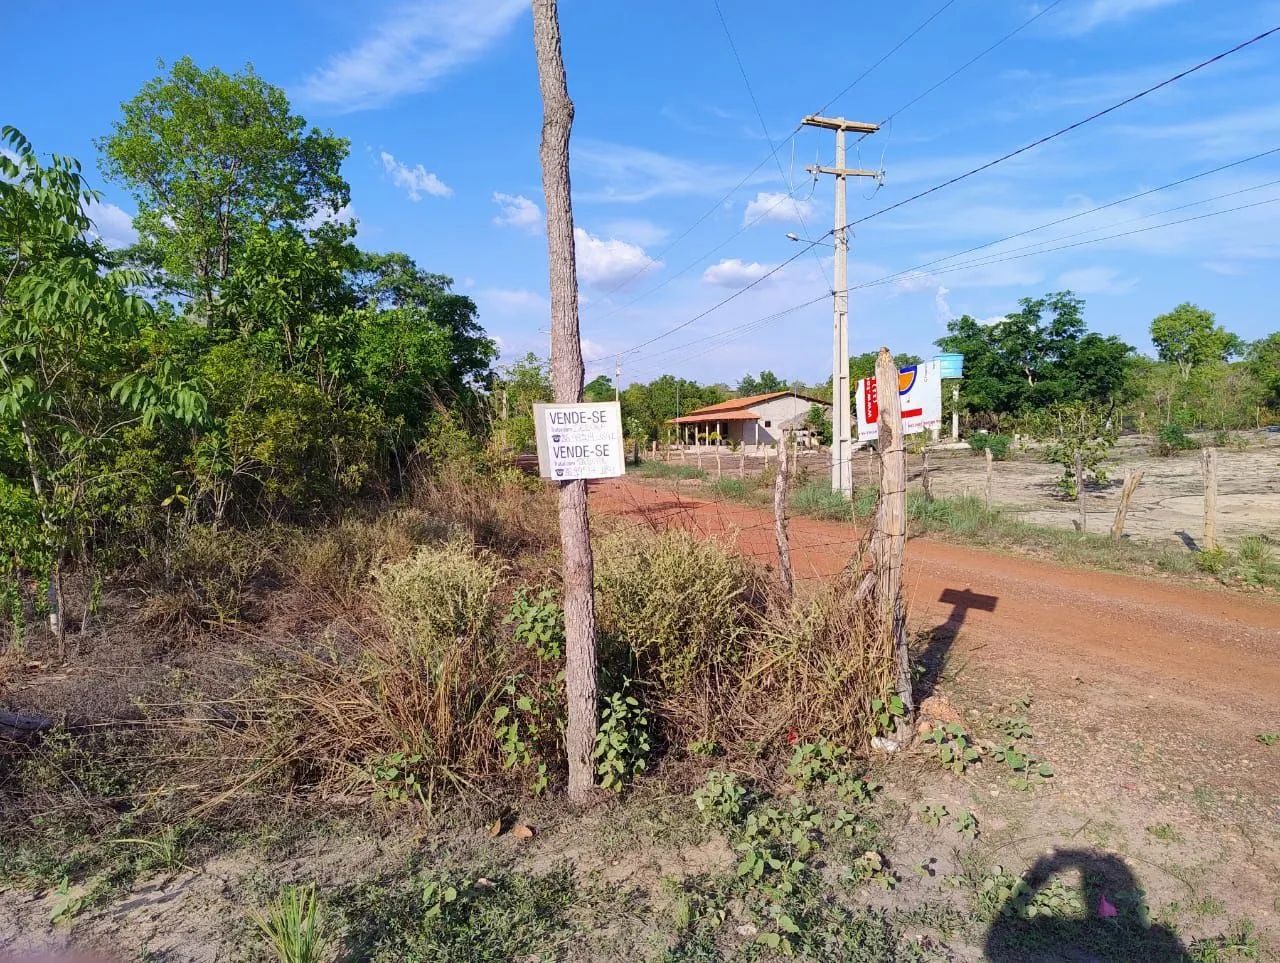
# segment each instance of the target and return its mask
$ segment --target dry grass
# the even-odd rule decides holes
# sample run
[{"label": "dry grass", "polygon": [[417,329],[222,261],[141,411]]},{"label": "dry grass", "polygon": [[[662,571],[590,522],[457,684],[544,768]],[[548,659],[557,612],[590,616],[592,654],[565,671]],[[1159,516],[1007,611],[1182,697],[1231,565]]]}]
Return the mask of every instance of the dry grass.
[{"label": "dry grass", "polygon": [[556,501],[551,489],[539,480],[530,478],[513,469],[484,470],[470,462],[447,466],[440,474],[422,479],[414,488],[413,504],[431,515],[467,532],[480,544],[510,559],[526,553],[542,553],[553,549],[558,543],[558,523]]}]

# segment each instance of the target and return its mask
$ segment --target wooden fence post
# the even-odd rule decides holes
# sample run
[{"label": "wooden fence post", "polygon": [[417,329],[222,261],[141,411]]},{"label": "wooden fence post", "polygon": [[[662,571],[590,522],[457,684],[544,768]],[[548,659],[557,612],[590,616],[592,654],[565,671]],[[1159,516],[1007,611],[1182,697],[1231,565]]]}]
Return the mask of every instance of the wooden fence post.
[{"label": "wooden fence post", "polygon": [[921,479],[923,494],[926,501],[933,501],[930,479],[929,452],[924,449],[922,456]]},{"label": "wooden fence post", "polygon": [[739,478],[745,478],[745,460],[746,456],[745,449],[745,444],[739,451]]},{"label": "wooden fence post", "polygon": [[[906,532],[906,466],[900,396],[896,390],[880,392],[879,401],[878,449],[880,456],[880,500],[872,546],[882,638],[892,655],[894,685],[905,711],[897,726],[894,738],[900,747],[906,745],[910,738],[914,707],[902,585]],[[882,347],[877,356],[876,377],[878,385],[897,386],[899,373],[888,348]]]},{"label": "wooden fence post", "polygon": [[789,462],[785,435],[778,441],[778,463],[774,483],[774,509],[775,533],[779,558],[779,569],[784,591],[788,600],[794,596],[794,586],[786,519],[786,505]]},{"label": "wooden fence post", "polygon": [[1083,460],[1082,452],[1076,451],[1074,458],[1074,473],[1077,496],[1078,518],[1076,526],[1079,533],[1085,534],[1087,526],[1087,517],[1085,497]]},{"label": "wooden fence post", "polygon": [[1216,449],[1209,447],[1201,450],[1201,458],[1204,481],[1204,512],[1203,549],[1208,550],[1217,549],[1216,530],[1217,464]]},{"label": "wooden fence post", "polygon": [[993,455],[991,449],[988,447],[984,449],[985,458],[986,480],[986,507],[989,511],[992,507],[993,495]]},{"label": "wooden fence post", "polygon": [[1123,485],[1119,504],[1111,530],[1111,541],[1118,543],[1122,539],[1125,522],[1130,501],[1143,476],[1143,470],[1127,470]]},{"label": "wooden fence post", "polygon": [[721,462],[721,455],[722,447],[718,441],[715,448],[716,477],[718,481],[722,477]]}]

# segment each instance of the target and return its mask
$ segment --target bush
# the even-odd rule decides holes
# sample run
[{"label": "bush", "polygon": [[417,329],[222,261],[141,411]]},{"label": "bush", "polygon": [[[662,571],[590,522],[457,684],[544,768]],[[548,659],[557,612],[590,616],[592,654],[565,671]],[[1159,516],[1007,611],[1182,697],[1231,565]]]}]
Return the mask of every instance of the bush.
[{"label": "bush", "polygon": [[463,649],[469,659],[481,659],[492,644],[496,613],[494,594],[501,573],[497,561],[461,537],[440,546],[422,546],[404,560],[383,566],[375,575],[373,589],[375,601],[388,636],[413,657],[432,659]]},{"label": "bush", "polygon": [[336,524],[318,531],[303,530],[294,533],[285,545],[285,562],[298,582],[310,592],[335,599],[342,608],[352,609],[359,603],[374,570],[385,563],[403,560],[419,545],[433,537],[440,537],[446,534],[442,523],[415,509],[393,509],[367,517],[348,517]]},{"label": "bush", "polygon": [[602,634],[623,645],[642,678],[656,689],[657,704],[668,721],[697,728],[707,723],[711,692],[723,669],[740,657],[744,636],[757,624],[766,589],[760,570],[718,544],[675,529],[657,534],[619,533],[604,539],[596,556],[597,603]]},{"label": "bush", "polygon": [[1012,439],[1007,435],[1001,434],[981,433],[970,436],[967,441],[972,451],[976,454],[986,450],[990,450],[993,460],[1003,461],[1008,459]]},{"label": "bush", "polygon": [[559,535],[556,498],[548,487],[510,467],[495,465],[481,457],[449,462],[430,475],[419,478],[414,485],[413,504],[435,518],[443,520],[468,533],[479,544],[507,558],[526,551],[543,552],[558,545]]},{"label": "bush", "polygon": [[1155,453],[1163,457],[1169,457],[1180,451],[1193,450],[1199,447],[1198,443],[1188,435],[1184,428],[1179,423],[1169,423],[1160,428],[1156,435]]}]

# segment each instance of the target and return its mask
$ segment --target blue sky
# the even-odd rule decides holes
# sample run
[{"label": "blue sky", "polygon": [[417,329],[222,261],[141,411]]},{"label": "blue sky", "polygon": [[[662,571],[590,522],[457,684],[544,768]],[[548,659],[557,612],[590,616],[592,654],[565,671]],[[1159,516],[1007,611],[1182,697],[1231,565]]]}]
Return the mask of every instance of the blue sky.
[{"label": "blue sky", "polygon": [[[94,167],[93,139],[108,131],[122,102],[156,72],[156,60],[184,56],[231,71],[247,63],[289,92],[297,112],[352,141],[345,172],[364,247],[404,250],[472,296],[506,356],[545,348],[548,311],[538,147],[541,117],[525,0],[227,3],[5,4],[0,9],[9,80],[0,93],[0,121],[22,128],[40,150],[74,154]],[[577,109],[572,148],[584,343],[593,373],[613,371],[612,356],[686,321],[801,250],[785,233],[821,237],[832,225],[831,178],[812,183],[803,166],[833,162],[833,134],[809,129],[790,137],[800,118],[825,104],[941,6],[942,0],[859,6],[829,18],[831,8],[720,0],[778,155],[723,199],[771,151],[711,0],[561,0],[569,88]],[[856,219],[1022,145],[1280,23],[1280,3],[1207,0],[1061,0],[1036,22],[865,140],[850,162],[885,171],[885,183],[851,182],[848,216]],[[850,281],[864,283],[1280,145],[1280,39],[1279,34],[1120,111],[971,179],[860,225],[853,239]],[[1186,299],[1199,303],[1245,339],[1277,330],[1278,203],[1057,252],[948,272],[950,261],[851,293],[851,350],[879,346],[928,355],[951,316],[999,317],[1023,297],[1069,287],[1085,298],[1088,324],[1149,351],[1149,319]],[[830,287],[830,248],[817,246],[742,296],[668,338],[624,356],[624,381],[670,371],[698,379],[736,381],[744,372],[770,368],[783,377],[820,381],[830,370],[830,299],[729,336],[708,338],[822,296]],[[825,112],[879,122],[1050,3],[1009,0],[958,0]],[[1052,247],[1280,196],[1278,154],[983,251],[991,255],[1073,234]],[[108,201],[97,214],[108,241],[127,241],[132,201],[121,188],[96,178]],[[1245,193],[1165,214],[1156,213],[1237,190]]]}]

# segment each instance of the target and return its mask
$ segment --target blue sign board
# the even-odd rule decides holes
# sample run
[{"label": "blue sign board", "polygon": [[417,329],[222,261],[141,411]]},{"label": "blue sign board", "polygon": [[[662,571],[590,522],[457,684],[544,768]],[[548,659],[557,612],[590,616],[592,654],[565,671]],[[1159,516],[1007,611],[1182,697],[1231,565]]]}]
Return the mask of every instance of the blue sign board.
[{"label": "blue sign board", "polygon": [[955,379],[963,377],[963,355],[955,353],[938,354],[935,359],[940,365],[942,379]]}]

